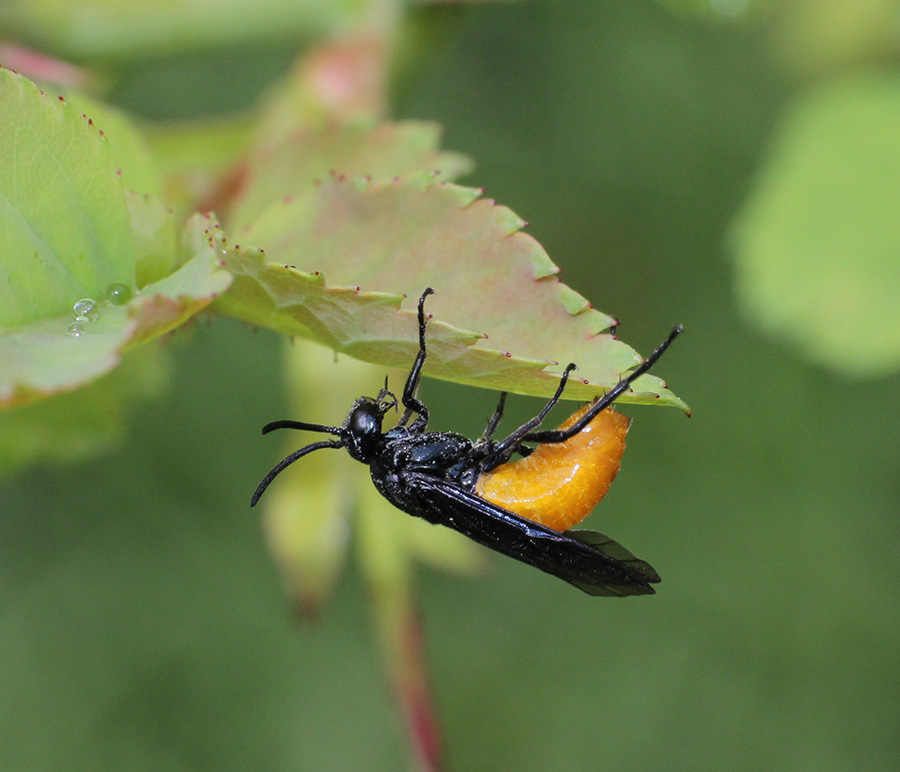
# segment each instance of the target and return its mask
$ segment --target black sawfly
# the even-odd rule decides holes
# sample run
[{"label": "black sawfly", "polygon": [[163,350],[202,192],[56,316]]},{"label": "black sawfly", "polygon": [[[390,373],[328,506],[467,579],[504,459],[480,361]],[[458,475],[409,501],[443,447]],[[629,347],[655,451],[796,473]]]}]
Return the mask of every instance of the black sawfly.
[{"label": "black sawfly", "polygon": [[313,442],[288,455],[265,476],[250,499],[253,507],[279,472],[307,454],[325,448],[345,448],[354,459],[368,465],[374,485],[385,498],[407,514],[454,529],[486,547],[552,574],[594,596],[623,596],[651,594],[661,578],[651,566],[608,537],[591,530],[559,531],[521,516],[475,494],[478,478],[509,461],[515,452],[526,457],[533,449],[523,443],[562,443],[576,435],[629,388],[632,382],[651,368],[683,328],[678,324],[665,341],[640,365],[599,398],[569,427],[552,431],[535,431],[553,406],[560,400],[574,363],[565,369],[556,392],[539,413],[499,442],[492,439],[503,412],[505,392],[481,439],[474,441],[453,432],[427,432],[428,409],[416,396],[427,353],[424,302],[434,290],[427,288],[418,301],[419,348],[399,402],[405,408],[395,428],[382,432],[383,419],[390,410],[398,408],[398,398],[385,386],[375,398],[357,398],[342,426],[335,427],[290,420],[275,421],[263,427],[262,434],[285,428],[335,435],[337,440]]}]

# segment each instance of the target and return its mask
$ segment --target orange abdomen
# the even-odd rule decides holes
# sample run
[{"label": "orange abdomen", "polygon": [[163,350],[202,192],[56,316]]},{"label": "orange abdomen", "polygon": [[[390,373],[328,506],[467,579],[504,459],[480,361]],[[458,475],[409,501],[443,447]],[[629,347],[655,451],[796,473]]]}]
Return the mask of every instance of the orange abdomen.
[{"label": "orange abdomen", "polygon": [[[521,516],[560,531],[565,531],[585,519],[607,492],[619,469],[630,419],[607,407],[579,433],[564,442],[540,444],[530,455],[520,460],[504,464],[482,475],[476,483],[475,491],[479,496]],[[590,402],[564,422],[559,428],[564,429],[570,426],[590,408]]]}]

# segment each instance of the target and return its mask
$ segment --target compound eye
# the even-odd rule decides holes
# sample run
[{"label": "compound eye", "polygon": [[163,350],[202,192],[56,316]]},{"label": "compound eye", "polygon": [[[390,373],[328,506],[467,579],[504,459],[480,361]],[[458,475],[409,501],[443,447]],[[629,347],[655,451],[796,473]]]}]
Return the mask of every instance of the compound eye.
[{"label": "compound eye", "polygon": [[357,436],[363,436],[380,433],[381,429],[381,415],[376,404],[367,402],[359,405],[351,414],[349,424],[349,429],[352,435]]}]

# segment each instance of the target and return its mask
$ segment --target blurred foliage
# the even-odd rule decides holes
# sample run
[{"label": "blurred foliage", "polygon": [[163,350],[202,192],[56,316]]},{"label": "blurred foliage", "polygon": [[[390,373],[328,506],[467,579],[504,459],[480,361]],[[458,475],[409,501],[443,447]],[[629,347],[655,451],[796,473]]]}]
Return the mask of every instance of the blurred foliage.
[{"label": "blurred foliage", "polygon": [[895,64],[900,53],[900,2],[896,0],[786,0],[781,4],[771,36],[771,49],[779,62],[789,74],[803,78],[834,74],[855,66],[888,65]]},{"label": "blurred foliage", "polygon": [[11,469],[19,469],[37,461],[54,461],[71,462],[109,451],[121,441],[126,432],[128,407],[137,400],[158,397],[164,391],[168,370],[162,350],[157,347],[148,347],[124,358],[121,365],[99,380],[91,388],[77,390],[48,401],[0,412],[0,436],[4,437],[0,451],[0,470],[8,477]]},{"label": "blurred foliage", "polygon": [[357,19],[368,3],[364,0],[264,0],[256,3],[251,14],[242,0],[219,0],[213,8],[201,0],[178,0],[174,2],[148,4],[137,0],[81,0],[75,3],[52,0],[7,0],[0,9],[0,22],[6,31],[24,42],[78,61],[92,60],[119,63],[152,55],[179,54],[187,51],[251,39],[262,41],[273,36],[281,40],[326,33]]},{"label": "blurred foliage", "polygon": [[780,132],[750,200],[746,203],[735,229],[738,291],[749,315],[763,330],[800,345],[804,356],[852,377],[865,377],[895,371],[900,367],[900,138],[900,74],[857,76],[822,86],[794,105]]},{"label": "blurred foliage", "polygon": [[718,21],[744,21],[755,18],[771,9],[775,0],[657,0],[664,6],[676,12],[692,14],[698,17],[712,19]]},{"label": "blurred foliage", "polygon": [[[490,560],[490,574],[477,580],[423,571],[416,591],[403,564],[364,564],[328,586],[334,598],[311,625],[294,622],[257,518],[244,509],[250,493],[275,456],[258,427],[280,416],[338,423],[337,406],[286,403],[276,376],[282,351],[276,336],[224,321],[179,332],[172,345],[173,377],[164,400],[131,403],[129,433],[117,452],[72,466],[47,460],[0,489],[0,767],[13,770],[402,769],[408,753],[379,668],[361,584],[379,576],[408,592],[399,614],[386,595],[377,616],[384,649],[423,656],[415,636],[422,625],[449,769],[893,771],[900,749],[900,630],[898,534],[900,435],[894,355],[886,344],[863,389],[806,360],[805,352],[860,377],[862,343],[893,340],[896,179],[890,178],[896,53],[894,1],[787,0],[765,13],[702,23],[646,0],[560,4],[547,1],[459,9],[416,9],[410,27],[441,46],[411,48],[392,98],[394,115],[442,123],[448,145],[476,160],[478,184],[531,221],[531,232],[564,267],[568,284],[626,323],[622,331],[648,351],[676,319],[689,331],[667,357],[666,376],[695,408],[690,423],[674,411],[638,411],[619,478],[591,524],[620,538],[659,568],[664,581],[654,598],[600,603],[513,561]],[[255,99],[285,52],[258,45],[254,83],[228,35],[190,20],[191,36],[208,50],[181,58],[143,49],[124,35],[97,57],[110,95],[159,119]],[[435,426],[478,436],[494,406],[492,393],[433,381],[422,386]],[[810,294],[822,268],[830,272],[829,314],[803,313],[799,329],[785,313]],[[732,277],[727,233],[736,235],[738,265],[780,256],[754,290],[743,267]],[[99,400],[65,415],[93,427],[120,414],[120,402]],[[337,453],[327,471],[353,486],[365,484],[363,468]],[[42,19],[22,40],[65,46],[67,31]],[[864,322],[847,312],[864,288],[885,298]],[[229,117],[219,148],[226,155],[242,142],[240,118]],[[360,543],[384,544],[385,532],[369,508]],[[421,694],[421,669],[392,676],[411,698]],[[349,393],[375,393],[380,376],[348,375]],[[535,412],[531,400],[510,399],[508,425]],[[845,347],[826,361],[810,343],[819,338]],[[178,90],[192,81],[208,83],[202,98]],[[248,34],[270,17],[257,3]]]}]

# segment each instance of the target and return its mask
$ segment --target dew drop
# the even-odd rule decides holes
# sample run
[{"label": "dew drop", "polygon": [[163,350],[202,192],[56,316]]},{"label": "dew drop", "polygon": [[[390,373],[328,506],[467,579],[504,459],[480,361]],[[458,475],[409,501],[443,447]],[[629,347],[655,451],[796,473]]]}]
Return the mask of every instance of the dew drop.
[{"label": "dew drop", "polygon": [[67,331],[69,336],[77,338],[83,336],[86,332],[86,325],[81,322],[74,322],[69,325]]},{"label": "dew drop", "polygon": [[96,302],[90,298],[84,298],[77,301],[73,306],[73,312],[76,322],[96,321],[99,317],[99,309]]},{"label": "dew drop", "polygon": [[105,288],[103,295],[106,306],[120,306],[124,305],[131,299],[132,293],[131,288],[124,284],[116,282],[111,284]]}]

